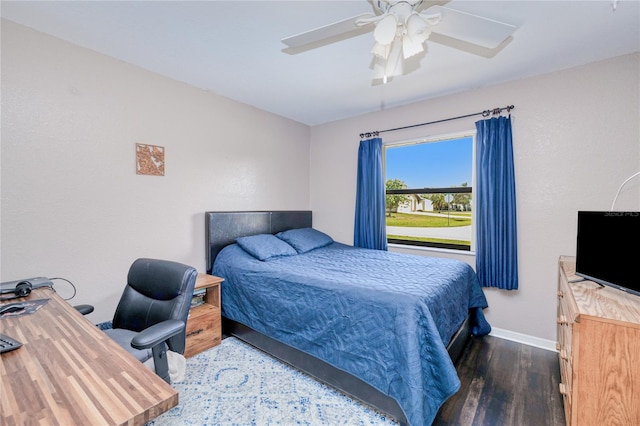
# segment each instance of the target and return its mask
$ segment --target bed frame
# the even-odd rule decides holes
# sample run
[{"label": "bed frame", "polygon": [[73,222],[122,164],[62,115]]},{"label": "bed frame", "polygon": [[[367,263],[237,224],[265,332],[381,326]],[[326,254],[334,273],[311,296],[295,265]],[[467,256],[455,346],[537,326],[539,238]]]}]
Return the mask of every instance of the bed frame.
[{"label": "bed frame", "polygon": [[[394,417],[402,425],[408,424],[404,413],[396,401],[358,378],[306,353],[280,342],[239,323],[222,317],[223,335],[233,336],[302,371],[356,399]],[[216,212],[205,212],[205,222],[207,242],[207,273],[212,274],[213,263],[217,255],[224,247],[235,242],[235,238],[259,234],[272,234],[291,229],[312,227],[312,211],[248,211]],[[464,348],[470,335],[470,322],[468,316],[447,347],[451,359],[455,362]]]}]

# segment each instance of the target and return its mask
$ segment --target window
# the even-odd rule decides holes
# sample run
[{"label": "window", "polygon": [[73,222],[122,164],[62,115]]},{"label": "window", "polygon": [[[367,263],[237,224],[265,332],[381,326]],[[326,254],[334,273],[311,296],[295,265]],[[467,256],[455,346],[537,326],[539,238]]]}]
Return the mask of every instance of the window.
[{"label": "window", "polygon": [[389,243],[434,247],[468,251],[473,249],[473,161],[475,131],[463,134],[384,144],[386,195],[386,215],[387,237]]}]

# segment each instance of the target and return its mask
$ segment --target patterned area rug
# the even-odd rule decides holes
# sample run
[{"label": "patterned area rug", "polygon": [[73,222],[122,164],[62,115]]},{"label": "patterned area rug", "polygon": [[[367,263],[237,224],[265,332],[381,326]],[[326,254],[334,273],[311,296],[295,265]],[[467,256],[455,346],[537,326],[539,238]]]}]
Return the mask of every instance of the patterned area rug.
[{"label": "patterned area rug", "polygon": [[179,392],[179,405],[150,422],[147,426],[180,425],[217,426],[278,425],[399,425],[396,421],[351,398],[280,362],[235,338],[231,337],[223,340],[221,344],[187,360],[185,380],[171,385]]}]

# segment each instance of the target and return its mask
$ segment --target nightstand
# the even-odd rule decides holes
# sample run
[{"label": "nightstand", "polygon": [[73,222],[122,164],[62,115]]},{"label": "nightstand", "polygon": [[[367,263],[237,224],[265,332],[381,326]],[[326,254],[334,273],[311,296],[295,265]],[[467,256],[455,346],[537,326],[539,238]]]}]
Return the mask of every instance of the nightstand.
[{"label": "nightstand", "polygon": [[186,326],[186,344],[184,356],[190,357],[221,343],[221,316],[220,293],[220,285],[225,279],[206,274],[198,273],[194,291],[205,289],[204,303],[193,307],[190,310]]}]

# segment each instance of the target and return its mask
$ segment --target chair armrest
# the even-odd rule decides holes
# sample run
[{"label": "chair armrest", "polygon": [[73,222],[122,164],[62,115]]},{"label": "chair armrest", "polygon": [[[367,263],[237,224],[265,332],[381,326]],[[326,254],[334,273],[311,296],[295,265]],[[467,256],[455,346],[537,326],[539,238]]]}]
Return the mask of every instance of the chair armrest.
[{"label": "chair armrest", "polygon": [[182,332],[186,326],[185,322],[180,320],[170,319],[172,320],[166,320],[156,324],[136,334],[131,342],[131,346],[137,349],[146,349],[151,348]]},{"label": "chair armrest", "polygon": [[77,310],[77,311],[83,315],[86,315],[92,313],[94,310],[94,306],[86,304],[81,304],[83,305],[77,305],[73,307]]}]

